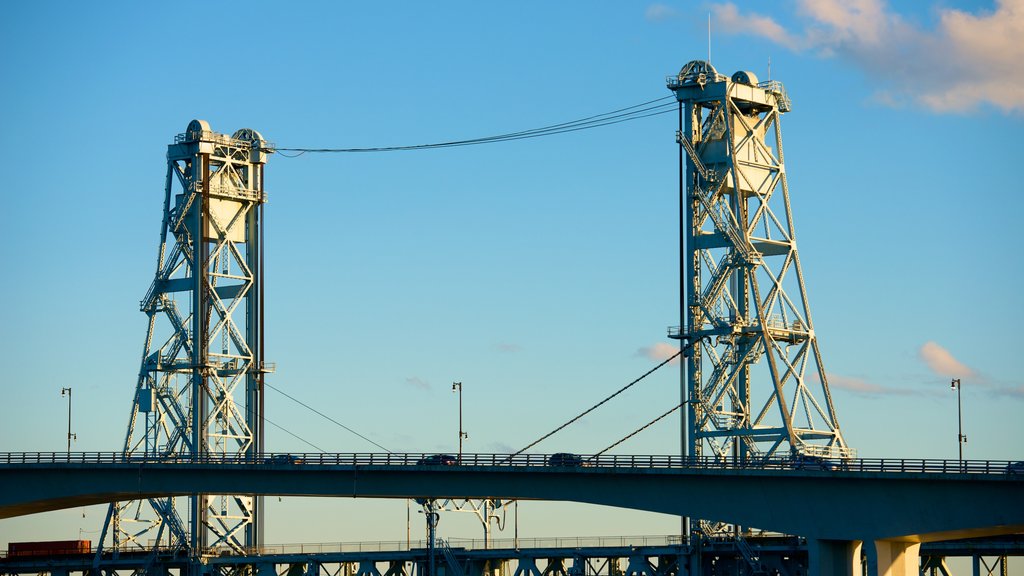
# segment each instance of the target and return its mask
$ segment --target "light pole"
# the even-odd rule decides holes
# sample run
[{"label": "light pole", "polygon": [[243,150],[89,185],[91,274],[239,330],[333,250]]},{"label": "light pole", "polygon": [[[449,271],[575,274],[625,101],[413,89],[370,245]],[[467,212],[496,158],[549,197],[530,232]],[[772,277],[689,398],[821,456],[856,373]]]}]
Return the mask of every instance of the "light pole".
[{"label": "light pole", "polygon": [[962,421],[961,383],[961,379],[957,378],[951,380],[951,389],[955,389],[957,393],[958,407],[958,440],[959,460],[963,462],[963,445],[967,443],[967,436],[963,434]]},{"label": "light pole", "polygon": [[72,387],[64,387],[61,391],[61,395],[62,397],[66,395],[68,399],[68,421],[67,444],[67,451],[70,455],[72,438],[73,439],[77,440],[77,434],[72,434],[71,430],[72,416]]},{"label": "light pole", "polygon": [[468,438],[468,434],[463,431],[462,410],[462,382],[454,382],[452,386],[453,392],[458,392],[459,408],[459,430],[458,435],[459,439],[458,460],[461,463],[463,444],[464,439]]}]

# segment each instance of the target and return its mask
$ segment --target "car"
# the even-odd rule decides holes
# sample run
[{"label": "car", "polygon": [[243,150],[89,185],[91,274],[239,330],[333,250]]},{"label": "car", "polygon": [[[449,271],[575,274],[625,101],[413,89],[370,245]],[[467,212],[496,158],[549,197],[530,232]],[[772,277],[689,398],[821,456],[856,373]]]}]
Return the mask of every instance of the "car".
[{"label": "car", "polygon": [[273,454],[268,460],[269,463],[274,464],[300,464],[304,461],[301,458],[291,454]]},{"label": "car", "polygon": [[790,464],[793,469],[798,470],[815,470],[834,471],[846,469],[846,463],[833,461],[820,456],[804,454],[798,454],[791,459]]},{"label": "car", "polygon": [[1018,461],[1009,463],[1006,468],[1006,473],[1012,475],[1024,475],[1024,461]]},{"label": "car", "polygon": [[437,465],[450,466],[458,464],[458,459],[456,456],[448,454],[434,454],[422,458],[415,463],[418,465]]},{"label": "car", "polygon": [[554,453],[547,458],[547,466],[558,467],[576,467],[583,466],[584,464],[582,457],[576,454],[570,453]]}]

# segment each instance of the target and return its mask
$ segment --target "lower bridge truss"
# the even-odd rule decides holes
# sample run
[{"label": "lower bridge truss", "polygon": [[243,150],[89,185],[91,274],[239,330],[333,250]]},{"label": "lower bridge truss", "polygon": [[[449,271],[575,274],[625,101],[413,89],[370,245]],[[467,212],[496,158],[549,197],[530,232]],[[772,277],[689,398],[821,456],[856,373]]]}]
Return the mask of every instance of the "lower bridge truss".
[{"label": "lower bridge truss", "polygon": [[[172,552],[155,550],[116,554],[37,557],[26,558],[10,557],[0,559],[0,575],[47,574],[54,576],[486,576],[631,576],[760,575],[801,576],[807,575],[807,543],[798,537],[771,535],[706,539],[684,545],[678,537],[570,538],[543,540],[528,539],[493,542],[490,548],[477,548],[478,541],[439,540],[432,552],[424,542],[329,545],[298,545],[264,548],[242,556],[226,550],[221,554],[194,559]],[[921,550],[921,575],[949,575],[944,558],[956,556],[973,557],[975,566],[985,567],[980,574],[1006,575],[1006,556],[1024,556],[1024,534],[1013,537],[994,538],[923,544]]]}]

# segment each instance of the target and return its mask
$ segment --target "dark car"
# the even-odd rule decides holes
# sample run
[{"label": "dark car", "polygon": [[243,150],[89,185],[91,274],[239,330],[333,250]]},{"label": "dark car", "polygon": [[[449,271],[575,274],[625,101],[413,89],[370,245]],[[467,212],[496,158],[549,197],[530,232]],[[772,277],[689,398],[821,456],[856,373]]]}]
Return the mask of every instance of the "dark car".
[{"label": "dark car", "polygon": [[790,463],[793,469],[800,470],[817,470],[834,471],[846,469],[844,462],[830,460],[820,456],[802,454],[798,454],[792,459]]},{"label": "dark car", "polygon": [[547,465],[555,467],[576,467],[583,466],[584,464],[582,457],[576,454],[570,453],[555,453],[547,458]]},{"label": "dark car", "polygon": [[269,463],[274,464],[300,464],[304,461],[302,459],[294,455],[290,454],[274,454],[268,459]]},{"label": "dark car", "polygon": [[424,457],[417,461],[416,465],[439,465],[450,466],[458,464],[458,460],[455,455],[445,454],[435,454]]},{"label": "dark car", "polygon": [[1024,461],[1019,461],[1015,462],[1012,462],[1006,466],[1006,473],[1012,475],[1024,475]]}]

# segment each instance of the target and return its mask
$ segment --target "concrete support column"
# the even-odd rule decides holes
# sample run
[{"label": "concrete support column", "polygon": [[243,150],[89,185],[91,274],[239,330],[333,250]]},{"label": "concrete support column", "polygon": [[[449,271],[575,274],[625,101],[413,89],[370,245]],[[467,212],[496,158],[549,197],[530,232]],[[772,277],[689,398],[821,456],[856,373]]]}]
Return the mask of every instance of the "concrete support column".
[{"label": "concrete support column", "polygon": [[918,576],[920,572],[920,543],[916,543],[882,540],[876,540],[873,547],[868,547],[868,576]]},{"label": "concrete support column", "polygon": [[862,576],[861,563],[862,541],[812,539],[808,541],[808,574],[822,576]]}]

